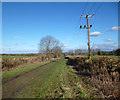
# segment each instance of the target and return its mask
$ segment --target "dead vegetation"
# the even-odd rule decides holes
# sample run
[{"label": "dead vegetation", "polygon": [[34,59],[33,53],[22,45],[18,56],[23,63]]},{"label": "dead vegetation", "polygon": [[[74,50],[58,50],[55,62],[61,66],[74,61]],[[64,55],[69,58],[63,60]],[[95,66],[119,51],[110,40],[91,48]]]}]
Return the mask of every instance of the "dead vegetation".
[{"label": "dead vegetation", "polygon": [[86,85],[87,84],[91,87],[92,91],[91,89],[91,95],[94,95],[98,97],[99,98],[120,98],[119,90],[120,78],[120,60],[112,58],[105,57],[95,58],[92,59],[92,63],[89,63],[89,60],[85,57],[78,57],[74,58],[70,57],[66,57],[64,58],[68,59],[67,65],[70,65],[74,67],[72,68],[76,70],[75,74],[76,73],[79,77],[80,76]]}]

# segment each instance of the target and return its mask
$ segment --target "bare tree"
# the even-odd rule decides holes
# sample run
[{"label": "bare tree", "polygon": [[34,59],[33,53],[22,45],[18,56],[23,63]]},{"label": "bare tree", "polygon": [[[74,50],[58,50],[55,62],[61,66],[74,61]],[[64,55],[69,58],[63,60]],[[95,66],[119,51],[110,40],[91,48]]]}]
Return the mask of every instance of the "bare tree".
[{"label": "bare tree", "polygon": [[43,53],[47,55],[54,53],[55,55],[55,53],[59,53],[62,52],[62,48],[60,42],[53,37],[51,36],[45,36],[47,37],[43,37],[40,42],[40,53]]}]

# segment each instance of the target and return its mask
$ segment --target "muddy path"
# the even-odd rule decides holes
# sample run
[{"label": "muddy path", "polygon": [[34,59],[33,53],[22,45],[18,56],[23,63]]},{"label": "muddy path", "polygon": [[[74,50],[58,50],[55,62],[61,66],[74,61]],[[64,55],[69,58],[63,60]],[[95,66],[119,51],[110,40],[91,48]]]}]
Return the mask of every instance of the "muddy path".
[{"label": "muddy path", "polygon": [[19,75],[7,81],[2,84],[2,98],[13,98],[16,94],[17,93],[18,93],[23,89],[28,86],[30,85],[28,84],[30,84],[39,76],[47,72],[52,66],[52,65],[56,63],[56,61],[52,61],[51,63],[48,63],[44,65],[40,66],[21,75]]}]

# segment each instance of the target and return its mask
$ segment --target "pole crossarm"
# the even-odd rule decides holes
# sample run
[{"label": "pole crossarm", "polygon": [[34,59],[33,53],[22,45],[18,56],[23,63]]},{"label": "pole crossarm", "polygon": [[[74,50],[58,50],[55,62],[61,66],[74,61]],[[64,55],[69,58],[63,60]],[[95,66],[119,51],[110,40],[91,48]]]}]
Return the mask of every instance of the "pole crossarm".
[{"label": "pole crossarm", "polygon": [[[95,14],[95,13],[91,15],[87,14],[88,15],[81,15],[80,19],[81,18],[84,17],[88,18],[91,17],[92,18]],[[86,27],[86,26],[85,24],[83,28],[81,24],[80,26],[80,29],[88,29],[92,28],[92,25]]]},{"label": "pole crossarm", "polygon": [[96,14],[94,13],[91,15],[88,14],[86,15],[82,15],[82,13],[80,18],[85,17],[87,18],[87,15],[89,16],[88,17],[92,17]]}]

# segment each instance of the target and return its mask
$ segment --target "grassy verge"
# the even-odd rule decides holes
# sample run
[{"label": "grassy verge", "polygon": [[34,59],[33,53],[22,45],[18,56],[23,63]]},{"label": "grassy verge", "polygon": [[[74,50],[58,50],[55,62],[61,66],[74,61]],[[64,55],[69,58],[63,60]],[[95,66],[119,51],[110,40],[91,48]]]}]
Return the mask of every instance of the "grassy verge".
[{"label": "grassy verge", "polygon": [[12,78],[16,77],[16,76],[24,74],[24,73],[36,68],[45,64],[49,63],[51,61],[45,61],[47,62],[42,62],[33,64],[27,65],[13,69],[9,71],[3,72],[2,75],[2,79],[3,83],[11,79]]}]

